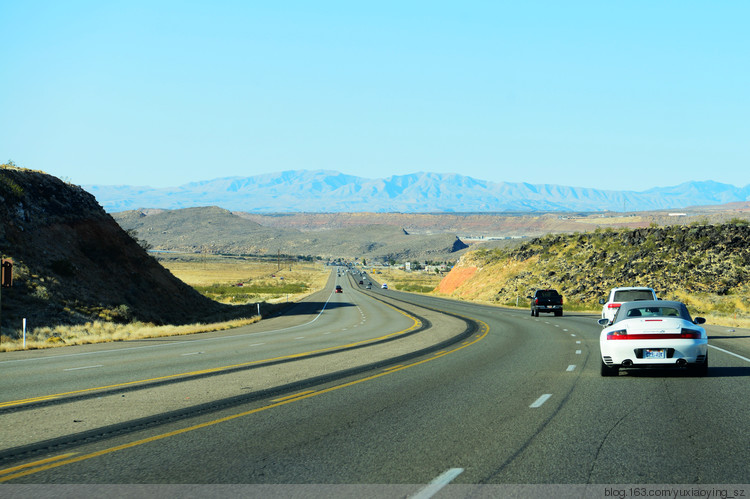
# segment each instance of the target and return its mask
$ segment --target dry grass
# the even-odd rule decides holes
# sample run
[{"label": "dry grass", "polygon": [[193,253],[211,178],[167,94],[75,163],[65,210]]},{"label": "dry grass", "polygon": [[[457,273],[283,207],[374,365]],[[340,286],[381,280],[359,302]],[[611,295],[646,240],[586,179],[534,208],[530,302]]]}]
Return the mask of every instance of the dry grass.
[{"label": "dry grass", "polygon": [[[26,349],[40,349],[61,346],[78,345],[160,337],[184,335],[224,330],[239,327],[256,322],[261,319],[257,316],[251,318],[234,320],[225,322],[206,324],[198,323],[189,325],[173,326],[158,326],[148,323],[135,322],[130,324],[118,324],[110,322],[96,321],[76,326],[61,326],[36,328],[26,335]],[[23,339],[8,340],[5,336],[0,347],[0,352],[23,350]]]},{"label": "dry grass", "polygon": [[444,276],[439,274],[417,271],[407,272],[403,270],[395,268],[389,268],[385,269],[379,269],[383,273],[375,276],[378,281],[387,283],[390,288],[402,291],[422,293],[428,293],[433,291],[441,281]]},{"label": "dry grass", "polygon": [[643,224],[648,222],[643,216],[631,216],[627,217],[623,216],[616,217],[595,217],[577,218],[576,221],[578,223],[596,225],[601,225],[631,223]]},{"label": "dry grass", "polygon": [[[159,262],[179,279],[203,292],[209,286],[236,286],[236,294],[222,297],[221,301],[227,303],[264,302],[271,303],[288,300],[293,301],[301,298],[324,287],[329,276],[330,269],[319,263],[308,262],[294,263],[210,255],[171,255],[166,258],[162,257]],[[295,283],[304,291],[287,294],[284,289],[286,284]],[[205,294],[213,299],[217,298],[206,291]],[[235,285],[243,283],[242,288]]]}]

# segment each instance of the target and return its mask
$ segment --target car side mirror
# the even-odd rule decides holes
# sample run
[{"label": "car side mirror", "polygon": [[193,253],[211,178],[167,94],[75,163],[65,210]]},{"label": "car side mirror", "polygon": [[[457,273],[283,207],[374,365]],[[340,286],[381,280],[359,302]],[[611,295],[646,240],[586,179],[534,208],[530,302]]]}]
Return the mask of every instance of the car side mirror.
[{"label": "car side mirror", "polygon": [[603,299],[599,299],[599,304],[601,305],[603,305],[607,302]]},{"label": "car side mirror", "polygon": [[608,320],[610,319],[602,318],[597,321],[600,326],[605,327],[611,324],[612,323]]},{"label": "car side mirror", "polygon": [[699,324],[697,325],[704,324],[706,321],[706,319],[702,317],[697,317],[693,319],[694,324]]}]

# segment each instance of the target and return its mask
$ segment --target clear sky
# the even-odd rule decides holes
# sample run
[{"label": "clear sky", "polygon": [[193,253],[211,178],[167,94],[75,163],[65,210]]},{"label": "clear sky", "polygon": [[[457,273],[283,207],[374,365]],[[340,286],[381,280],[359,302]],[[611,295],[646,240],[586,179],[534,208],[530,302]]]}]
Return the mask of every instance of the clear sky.
[{"label": "clear sky", "polygon": [[77,184],[175,186],[194,181],[299,169],[328,169],[369,178],[420,172],[457,173],[495,182],[526,182],[638,191],[695,180],[713,180],[741,187],[750,184],[750,2],[744,0],[514,1],[202,1],[66,1],[0,0],[0,161],[44,171]]}]

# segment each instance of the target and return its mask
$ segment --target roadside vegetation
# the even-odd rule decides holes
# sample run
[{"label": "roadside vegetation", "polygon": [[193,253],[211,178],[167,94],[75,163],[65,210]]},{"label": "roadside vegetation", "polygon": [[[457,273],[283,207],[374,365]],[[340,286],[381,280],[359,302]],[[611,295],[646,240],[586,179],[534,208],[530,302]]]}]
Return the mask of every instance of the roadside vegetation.
[{"label": "roadside vegetation", "polygon": [[445,274],[431,272],[415,271],[407,272],[398,268],[393,267],[389,268],[379,269],[382,273],[374,276],[378,281],[387,283],[390,288],[401,291],[420,293],[431,293],[437,286]]},{"label": "roadside vegetation", "polygon": [[[40,349],[60,346],[79,345],[183,335],[225,330],[250,324],[259,321],[260,317],[256,316],[246,319],[238,319],[224,322],[207,324],[198,323],[190,325],[167,326],[158,326],[148,323],[136,322],[121,324],[105,321],[95,321],[81,325],[48,327],[35,328],[26,335],[26,349]],[[3,342],[0,346],[0,352],[20,350],[24,349],[23,338],[10,340],[3,336]]]},{"label": "roadside vegetation", "polygon": [[268,258],[264,259],[240,256],[181,254],[158,254],[159,262],[177,277],[204,295],[216,301],[231,304],[243,304],[260,302],[275,303],[295,300],[323,288],[327,282],[329,271],[323,264],[313,261],[294,261]]}]

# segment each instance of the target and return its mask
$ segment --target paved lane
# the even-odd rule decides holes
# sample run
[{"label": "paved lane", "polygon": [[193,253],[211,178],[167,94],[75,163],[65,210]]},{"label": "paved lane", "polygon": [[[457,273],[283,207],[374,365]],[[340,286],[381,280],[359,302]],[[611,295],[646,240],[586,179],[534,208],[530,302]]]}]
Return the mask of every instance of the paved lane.
[{"label": "paved lane", "polygon": [[[58,459],[50,468],[13,478],[12,482],[83,483],[354,483],[425,484],[451,470],[451,483],[712,483],[750,483],[746,454],[750,443],[747,427],[750,364],[741,358],[712,349],[709,377],[699,378],[662,371],[603,378],[599,375],[598,332],[595,317],[584,314],[533,318],[526,312],[389,292],[389,296],[471,317],[483,326],[467,340],[417,359],[322,384],[282,397],[274,397],[78,448],[74,457]],[[741,334],[719,339],[723,346],[744,356],[748,337]]]},{"label": "paved lane", "polygon": [[[0,376],[5,381],[0,396],[0,403],[103,386],[114,385],[276,358],[363,341],[408,328],[414,323],[410,318],[362,293],[354,292],[347,279],[334,275],[326,289],[285,310],[282,316],[232,330],[196,335],[149,339],[114,343],[58,348],[46,350],[5,353],[0,360]],[[334,284],[341,284],[346,290],[344,294],[332,293]]]}]

